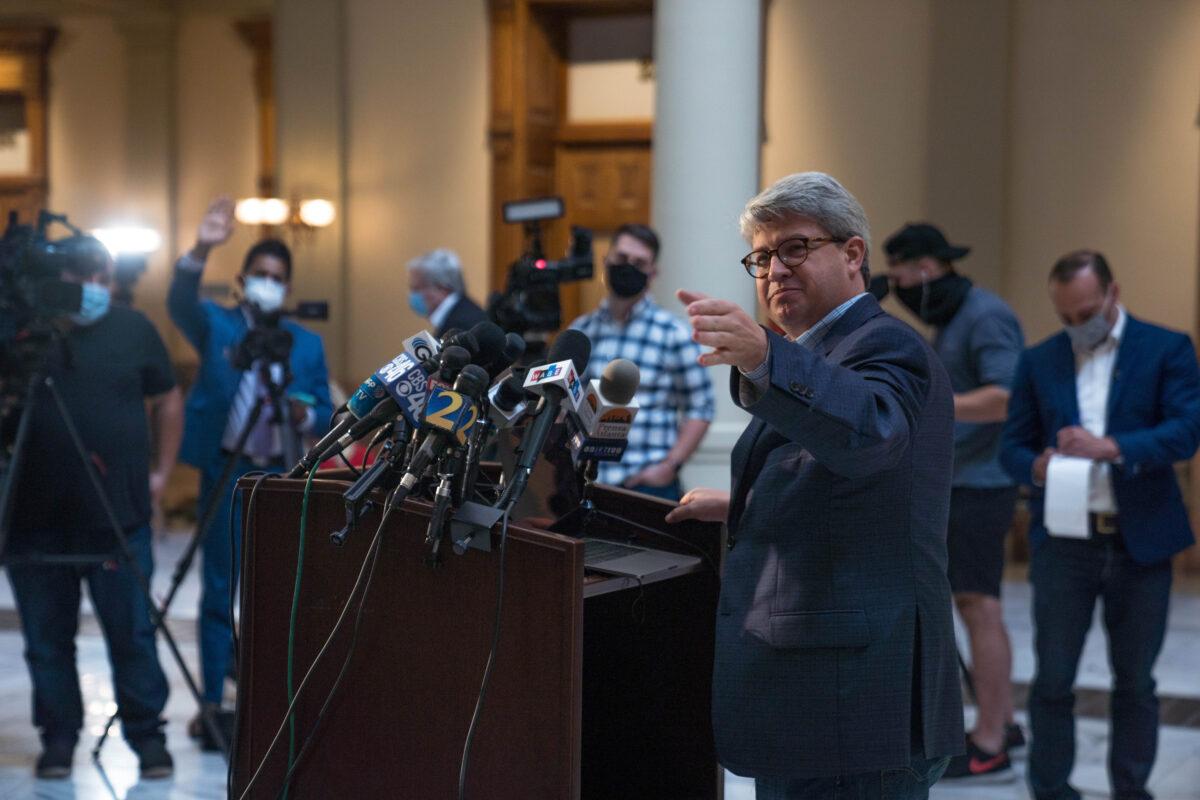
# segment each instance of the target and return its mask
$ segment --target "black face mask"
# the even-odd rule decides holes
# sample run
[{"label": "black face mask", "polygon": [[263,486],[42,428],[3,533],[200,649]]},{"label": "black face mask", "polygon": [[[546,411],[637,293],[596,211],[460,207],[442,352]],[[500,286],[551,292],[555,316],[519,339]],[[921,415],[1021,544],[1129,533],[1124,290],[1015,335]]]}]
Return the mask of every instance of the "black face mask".
[{"label": "black face mask", "polygon": [[649,276],[633,264],[626,262],[606,262],[608,287],[620,298],[632,298],[644,291],[648,283]]},{"label": "black face mask", "polygon": [[894,287],[894,292],[899,300],[925,323],[936,326],[943,326],[951,320],[963,302],[972,284],[971,280],[955,273],[950,273],[938,279],[924,282],[919,286],[904,288],[898,286]]}]

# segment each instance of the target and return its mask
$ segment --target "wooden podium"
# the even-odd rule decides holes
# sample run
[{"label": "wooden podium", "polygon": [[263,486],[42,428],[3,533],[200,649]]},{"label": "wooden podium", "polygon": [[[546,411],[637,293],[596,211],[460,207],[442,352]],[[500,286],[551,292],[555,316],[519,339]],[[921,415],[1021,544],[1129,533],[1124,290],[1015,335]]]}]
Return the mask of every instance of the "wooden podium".
[{"label": "wooden podium", "polygon": [[[694,552],[677,538],[699,545],[709,557],[700,571],[646,583],[585,573],[580,539],[510,523],[505,564],[502,627],[496,661],[470,756],[466,796],[472,800],[683,799],[722,797],[722,773],[717,764],[710,723],[710,695],[718,582],[711,568],[721,556],[721,526],[702,522],[668,526],[662,521],[671,504],[624,490],[596,488],[595,506],[667,536],[594,514],[589,533],[621,536],[668,551]],[[443,563],[434,569],[425,562],[429,505],[411,500],[388,518],[349,668],[294,778],[288,798],[393,798],[441,800],[456,799],[460,759],[492,641],[499,560],[499,526],[492,533],[493,549],[456,555],[443,541]],[[285,716],[288,628],[296,571],[303,481],[277,479],[261,486],[245,525],[241,606],[239,702],[233,766],[233,797],[240,797]],[[321,474],[311,489],[295,645],[294,682],[297,686],[325,642],[353,585],[380,519],[380,510],[368,512],[341,548],[330,543],[329,534],[344,524],[343,494],[349,482]],[[297,750],[314,723],[343,663],[354,631],[356,602],[297,703]],[[254,798],[276,798],[287,768],[288,736],[286,730],[250,792]],[[253,481],[242,479],[244,512]]]}]

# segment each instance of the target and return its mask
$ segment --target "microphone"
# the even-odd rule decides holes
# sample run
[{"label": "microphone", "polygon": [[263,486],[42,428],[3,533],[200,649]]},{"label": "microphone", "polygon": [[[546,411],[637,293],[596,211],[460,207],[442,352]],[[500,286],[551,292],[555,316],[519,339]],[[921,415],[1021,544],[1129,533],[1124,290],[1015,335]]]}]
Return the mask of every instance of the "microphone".
[{"label": "microphone", "polygon": [[639,407],[635,397],[640,381],[640,371],[634,363],[625,359],[614,359],[607,364],[600,379],[592,380],[586,392],[584,400],[570,420],[571,431],[570,446],[573,461],[577,465],[581,462],[620,461],[627,446],[630,429]]},{"label": "microphone", "polygon": [[306,473],[332,453],[338,451],[396,414],[399,410],[398,404],[388,396],[387,390],[377,378],[377,372],[363,382],[346,403],[347,414],[314,445],[288,473],[288,477],[295,478]]},{"label": "microphone", "polygon": [[486,390],[488,382],[486,371],[476,365],[465,365],[459,374],[452,390],[436,386],[430,395],[421,426],[427,432],[424,440],[413,455],[400,482],[406,496],[421,477],[430,464],[451,448],[465,444],[468,434],[479,416],[476,401]]},{"label": "microphone", "polygon": [[426,330],[422,330],[403,341],[403,350],[424,366],[430,361],[427,371],[432,372],[436,367],[436,359],[441,347],[436,337]]},{"label": "microphone", "polygon": [[515,363],[524,355],[526,348],[526,343],[520,335],[511,332],[505,335],[505,341],[499,356],[490,363],[487,367],[490,376],[494,379]]},{"label": "microphone", "polygon": [[489,410],[489,417],[496,428],[508,428],[514,426],[525,414],[529,406],[527,393],[524,387],[524,373],[515,372],[491,387],[488,392]]},{"label": "microphone", "polygon": [[477,344],[477,349],[472,352],[471,363],[475,364],[490,370],[490,364],[503,355],[506,343],[505,332],[494,323],[488,320],[483,320],[471,328],[470,332]]},{"label": "microphone", "polygon": [[432,378],[432,383],[447,388],[453,385],[461,369],[471,362],[471,355],[468,349],[460,345],[452,344],[445,347],[438,356]]},{"label": "microphone", "polygon": [[541,395],[534,420],[527,427],[520,446],[520,452],[512,478],[498,504],[509,509],[516,503],[528,482],[534,464],[564,403],[572,410],[577,410],[583,398],[583,390],[579,376],[579,369],[586,369],[591,349],[591,343],[587,336],[578,330],[567,329],[556,338],[550,350],[548,363],[530,369],[523,387]]}]

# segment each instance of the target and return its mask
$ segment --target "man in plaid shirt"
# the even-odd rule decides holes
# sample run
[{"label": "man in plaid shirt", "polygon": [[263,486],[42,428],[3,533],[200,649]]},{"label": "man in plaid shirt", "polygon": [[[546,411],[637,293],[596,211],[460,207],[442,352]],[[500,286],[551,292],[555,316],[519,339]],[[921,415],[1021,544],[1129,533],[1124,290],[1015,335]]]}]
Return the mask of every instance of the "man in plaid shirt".
[{"label": "man in plaid shirt", "polygon": [[598,479],[603,483],[622,486],[667,499],[678,500],[682,494],[678,472],[699,445],[713,417],[715,408],[713,390],[707,371],[698,364],[699,346],[692,341],[688,325],[656,304],[647,291],[657,274],[658,236],[650,227],[639,224],[625,224],[616,230],[605,261],[605,281],[609,294],[596,311],[579,317],[569,326],[585,333],[593,344],[586,378],[598,378],[610,359],[625,358],[639,366],[641,378],[636,398],[640,407],[630,431],[627,450],[620,462],[600,464]]}]

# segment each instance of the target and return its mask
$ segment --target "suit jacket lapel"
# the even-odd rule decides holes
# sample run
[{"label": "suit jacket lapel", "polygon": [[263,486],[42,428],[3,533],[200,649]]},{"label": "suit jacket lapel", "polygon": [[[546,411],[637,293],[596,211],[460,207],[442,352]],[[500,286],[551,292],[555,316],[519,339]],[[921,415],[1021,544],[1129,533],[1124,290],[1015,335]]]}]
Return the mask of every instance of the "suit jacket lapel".
[{"label": "suit jacket lapel", "polygon": [[836,347],[848,335],[874,317],[885,313],[875,298],[869,294],[858,299],[829,330],[819,345],[819,349],[824,356],[829,356]]},{"label": "suit jacket lapel", "polygon": [[1113,413],[1118,406],[1119,396],[1130,381],[1126,378],[1140,348],[1140,323],[1127,314],[1125,326],[1118,348],[1110,385],[1106,408],[1106,432],[1111,430]]},{"label": "suit jacket lapel", "polygon": [[1080,425],[1080,414],[1078,404],[1075,355],[1068,337],[1064,331],[1055,340],[1055,348],[1053,354],[1053,363],[1051,371],[1058,396],[1058,407],[1064,411],[1067,425]]}]

